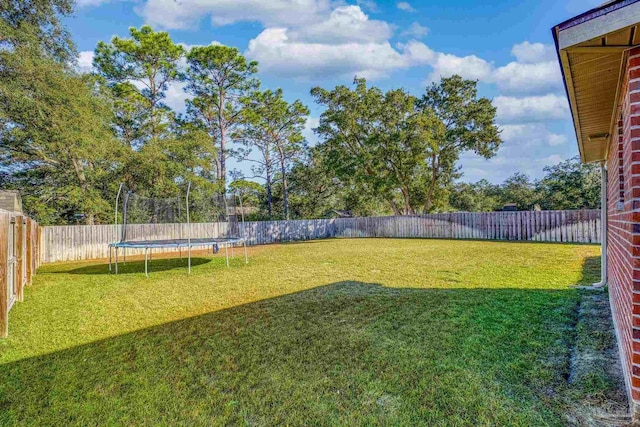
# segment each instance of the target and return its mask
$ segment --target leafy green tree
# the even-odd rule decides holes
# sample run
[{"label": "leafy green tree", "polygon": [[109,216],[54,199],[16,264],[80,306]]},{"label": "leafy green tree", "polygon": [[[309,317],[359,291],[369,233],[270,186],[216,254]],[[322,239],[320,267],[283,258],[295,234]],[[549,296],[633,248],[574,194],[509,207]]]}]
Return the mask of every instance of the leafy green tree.
[{"label": "leafy green tree", "polygon": [[[278,166],[283,195],[283,213],[285,218],[289,219],[289,209],[288,172],[294,160],[301,155],[305,148],[302,132],[309,112],[308,108],[298,100],[290,104],[284,100],[282,89],[274,91],[269,90],[252,92],[248,97],[243,98],[243,127],[237,134],[237,139],[243,144],[243,148],[238,151],[239,159],[243,161],[252,161],[258,165],[252,171],[265,179],[267,198],[268,215],[272,216],[272,189],[274,168]],[[257,149],[259,156],[255,157],[250,156],[253,148]]]},{"label": "leafy green tree", "polygon": [[76,49],[70,34],[61,22],[61,20],[72,15],[74,2],[70,0],[3,0],[0,4],[0,50],[3,55],[15,53],[17,48],[28,46],[50,59],[66,64],[76,56]]},{"label": "leafy green tree", "polygon": [[96,83],[93,78],[74,75],[70,66],[76,52],[71,36],[60,21],[72,13],[73,2],[66,0],[10,0],[0,3],[0,162],[9,173],[4,183],[9,187],[18,188],[22,193],[25,210],[44,224],[81,221],[88,223],[100,221],[108,207],[105,198],[111,190],[109,184],[118,166],[118,154],[109,125],[111,115],[108,104],[102,96],[95,91]]},{"label": "leafy green tree", "polygon": [[[113,124],[117,135],[128,151],[125,157],[123,180],[132,188],[151,196],[168,197],[181,190],[176,185],[178,176],[184,180],[190,165],[177,163],[176,158],[184,155],[184,148],[180,144],[188,140],[187,146],[195,140],[184,137],[196,135],[192,132],[185,133],[183,125],[177,121],[176,115],[164,102],[169,85],[182,79],[179,61],[184,57],[184,49],[172,41],[168,33],[154,31],[150,26],[144,26],[139,29],[129,28],[130,38],[113,37],[110,43],[100,42],[95,49],[94,67],[103,84],[104,90],[112,100]],[[201,149],[192,153],[201,153]],[[193,156],[189,161],[196,161]]]},{"label": "leafy green tree", "polygon": [[[291,217],[303,219],[332,217],[338,215],[368,216],[377,215],[388,215],[391,211],[387,202],[382,198],[364,193],[356,186],[348,182],[344,182],[336,177],[332,169],[327,163],[322,153],[318,148],[314,147],[306,152],[304,156],[296,160],[288,173]],[[282,186],[279,182],[274,185],[274,200],[282,201]]]},{"label": "leafy green tree", "polygon": [[246,214],[253,211],[254,212],[258,210],[260,206],[260,200],[264,194],[265,188],[257,182],[243,179],[235,179],[229,186],[233,193],[239,197]]},{"label": "leafy green tree", "polygon": [[277,159],[274,152],[275,148],[273,133],[275,129],[274,124],[270,122],[269,102],[272,97],[272,93],[256,91],[249,96],[243,98],[242,127],[235,133],[234,137],[242,146],[234,151],[238,160],[254,163],[250,168],[253,174],[252,178],[260,178],[265,180],[266,200],[268,218],[273,218],[273,183]]},{"label": "leafy green tree", "polygon": [[14,182],[25,194],[25,207],[35,218],[47,223],[82,220],[89,224],[102,220],[110,205],[105,200],[110,190],[109,183],[118,166],[118,145],[114,143],[109,121],[111,116],[108,103],[96,92],[95,80],[90,76],[78,76],[68,71],[65,65],[41,56],[24,54],[7,57],[6,67],[2,68],[0,80],[0,160],[13,174]]},{"label": "leafy green tree", "polygon": [[488,212],[496,210],[502,207],[499,195],[499,186],[493,185],[486,180],[482,180],[475,183],[470,183],[460,182],[455,184],[450,196],[450,203],[452,210],[456,211],[473,212]]},{"label": "leafy green tree", "polygon": [[193,96],[193,100],[189,103],[191,117],[199,121],[209,133],[212,143],[218,147],[217,178],[224,188],[227,174],[226,161],[229,156],[229,146],[230,138],[241,120],[242,110],[241,98],[259,85],[258,81],[254,76],[257,71],[257,61],[247,61],[240,53],[238,49],[220,45],[192,47],[187,54],[188,69],[186,79],[187,83],[186,90]]},{"label": "leafy green tree", "polygon": [[477,81],[462,79],[459,75],[454,75],[428,87],[418,104],[419,109],[426,111],[433,111],[444,127],[444,135],[434,139],[430,145],[427,160],[430,171],[430,175],[427,182],[428,188],[424,208],[425,212],[430,211],[434,202],[434,195],[439,187],[444,186],[449,183],[442,182],[442,177],[451,178],[454,172],[456,163],[461,153],[471,151],[485,158],[493,157],[502,142],[495,122],[496,116],[496,109],[488,98],[477,98]]},{"label": "leafy green tree", "polygon": [[112,90],[116,109],[116,125],[127,143],[132,145],[137,141],[140,146],[150,142],[154,143],[167,136],[167,132],[173,122],[173,112],[163,103],[168,85],[181,79],[179,60],[184,56],[184,49],[173,42],[167,32],[156,32],[149,26],[144,26],[139,29],[129,28],[130,38],[113,37],[110,43],[99,42],[95,51],[94,66],[98,73]]},{"label": "leafy green tree", "polygon": [[504,183],[500,186],[499,193],[499,197],[501,204],[500,208],[507,204],[515,204],[518,210],[532,210],[536,204],[540,201],[539,196],[536,192],[535,185],[526,174],[516,173],[515,174],[506,179]]},{"label": "leafy green tree", "polygon": [[342,197],[345,188],[338,179],[333,177],[330,169],[326,167],[321,156],[317,150],[312,150],[309,154],[295,162],[288,174],[290,201],[290,209],[294,218],[321,218],[330,216],[332,210],[344,210],[344,201]]},{"label": "leafy green tree", "polygon": [[148,122],[149,112],[148,103],[137,88],[131,83],[127,82],[123,82],[110,87],[102,85],[104,94],[111,100],[111,104],[113,115],[113,127],[116,135],[123,144],[133,150],[141,148],[149,139],[148,130]]},{"label": "leafy green tree", "polygon": [[536,189],[540,197],[540,206],[544,209],[596,209],[600,207],[600,198],[601,178],[599,166],[595,163],[583,164],[577,156],[553,166],[544,167],[546,174],[536,185]]},{"label": "leafy green tree", "polygon": [[315,132],[323,139],[318,148],[337,178],[370,197],[379,197],[387,202],[395,214],[411,214],[416,212],[417,205],[423,203],[425,194],[424,183],[429,172],[426,160],[431,150],[443,136],[444,126],[437,119],[433,111],[426,108],[416,110],[416,99],[403,90],[393,90],[385,93],[374,87],[368,88],[364,79],[355,79],[355,88],[351,90],[345,86],[339,86],[330,91],[317,87],[311,90],[318,103],[326,107],[320,118],[320,124]]}]

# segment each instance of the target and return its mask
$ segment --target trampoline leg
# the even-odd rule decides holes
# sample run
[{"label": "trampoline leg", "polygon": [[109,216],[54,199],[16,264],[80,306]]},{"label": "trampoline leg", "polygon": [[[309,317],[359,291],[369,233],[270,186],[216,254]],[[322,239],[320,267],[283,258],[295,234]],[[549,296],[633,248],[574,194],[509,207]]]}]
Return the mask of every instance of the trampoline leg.
[{"label": "trampoline leg", "polygon": [[248,256],[247,249],[246,240],[243,242],[244,246],[245,262],[245,264],[248,264]]},{"label": "trampoline leg", "polygon": [[127,247],[123,248],[123,262],[126,266],[126,248]]},{"label": "trampoline leg", "polygon": [[148,248],[145,248],[145,276],[149,277],[148,276]]},{"label": "trampoline leg", "polygon": [[109,270],[111,273],[112,269],[112,248],[113,247],[109,246]]},{"label": "trampoline leg", "polygon": [[191,272],[191,246],[189,246],[188,249],[188,274],[192,273]]},{"label": "trampoline leg", "polygon": [[180,260],[182,261],[182,254],[181,247],[179,247]]},{"label": "trampoline leg", "polygon": [[115,250],[115,274],[118,274],[118,247],[116,247]]},{"label": "trampoline leg", "polygon": [[225,244],[225,249],[226,261],[226,265],[228,269],[229,267],[229,257],[228,248],[228,244]]}]

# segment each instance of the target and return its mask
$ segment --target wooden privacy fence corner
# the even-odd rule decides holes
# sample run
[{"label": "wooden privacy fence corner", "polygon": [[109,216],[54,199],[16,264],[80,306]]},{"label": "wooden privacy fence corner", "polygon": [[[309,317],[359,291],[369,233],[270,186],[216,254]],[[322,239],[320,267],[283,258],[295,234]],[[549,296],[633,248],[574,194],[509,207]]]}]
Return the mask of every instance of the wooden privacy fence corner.
[{"label": "wooden privacy fence corner", "polygon": [[[577,243],[600,243],[600,210],[570,210],[564,211],[536,211],[434,214],[427,215],[303,220],[246,222],[244,229],[248,244],[253,245],[340,237],[353,238],[367,237],[400,238],[432,238],[506,240]],[[108,258],[108,244],[117,240],[119,229],[112,225],[75,225],[71,226],[48,226],[42,228],[42,259],[44,263],[62,261]],[[128,224],[127,235],[133,240],[179,239],[187,237],[186,224]],[[226,223],[191,223],[191,238],[219,237],[225,234],[227,227]],[[126,254],[143,254],[142,249],[128,249]],[[176,249],[155,249],[154,252],[172,252]]]},{"label": "wooden privacy fence corner", "polygon": [[40,242],[41,230],[37,223],[29,218],[22,215],[0,210],[0,337],[8,337],[8,314],[15,302],[24,301],[24,287],[31,284],[32,278],[40,264]]}]

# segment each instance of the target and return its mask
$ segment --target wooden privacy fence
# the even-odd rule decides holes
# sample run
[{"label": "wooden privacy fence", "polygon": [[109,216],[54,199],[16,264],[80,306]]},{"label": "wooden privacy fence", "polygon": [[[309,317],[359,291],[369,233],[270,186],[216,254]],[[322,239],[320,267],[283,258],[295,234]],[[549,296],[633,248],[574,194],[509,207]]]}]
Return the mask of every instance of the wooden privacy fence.
[{"label": "wooden privacy fence", "polygon": [[[246,222],[245,229],[247,240],[250,245],[341,237],[354,238],[365,237],[478,239],[553,242],[600,243],[600,210],[577,210],[572,211],[536,211],[438,214],[410,216],[372,217],[334,219]],[[41,262],[50,262],[104,258],[108,257],[108,243],[116,241],[120,231],[112,225],[78,226],[43,226]],[[127,232],[130,239],[139,240],[186,238],[186,224],[130,224]],[[191,223],[191,237],[217,237],[225,234],[227,223]],[[127,254],[140,254],[141,250],[128,249]],[[173,249],[153,251],[173,251]]]},{"label": "wooden privacy fence", "polygon": [[24,287],[31,284],[32,278],[40,264],[40,237],[41,229],[36,222],[25,216],[0,210],[0,337],[6,337],[8,333],[8,314],[15,302],[23,301],[24,295]]}]

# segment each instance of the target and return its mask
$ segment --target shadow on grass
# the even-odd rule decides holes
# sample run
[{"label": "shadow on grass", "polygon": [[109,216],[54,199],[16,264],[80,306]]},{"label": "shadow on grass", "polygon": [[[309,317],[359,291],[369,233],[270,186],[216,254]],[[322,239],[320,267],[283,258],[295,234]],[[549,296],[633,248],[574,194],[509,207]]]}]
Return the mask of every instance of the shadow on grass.
[{"label": "shadow on grass", "polygon": [[599,282],[601,278],[601,256],[595,256],[593,257],[586,257],[583,262],[582,269],[582,276],[580,282],[583,285],[590,285]]},{"label": "shadow on grass", "polygon": [[[153,259],[148,262],[149,273],[167,271],[177,269],[186,269],[188,265],[187,258],[180,259],[179,256],[175,258],[169,258]],[[95,275],[110,274],[114,274],[115,270],[115,264],[112,265],[112,271],[109,270],[109,264],[93,264],[73,269],[56,272],[62,274]],[[134,261],[118,262],[118,274],[144,274],[145,270],[145,264],[144,260],[132,260]],[[191,264],[192,267],[209,263],[213,260],[211,258],[191,257]]]},{"label": "shadow on grass", "polygon": [[51,353],[0,365],[0,425],[419,425],[562,425],[562,398],[566,383],[573,316],[578,293],[573,290],[474,289],[402,289],[357,282],[341,282],[176,321]]}]

